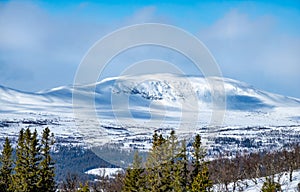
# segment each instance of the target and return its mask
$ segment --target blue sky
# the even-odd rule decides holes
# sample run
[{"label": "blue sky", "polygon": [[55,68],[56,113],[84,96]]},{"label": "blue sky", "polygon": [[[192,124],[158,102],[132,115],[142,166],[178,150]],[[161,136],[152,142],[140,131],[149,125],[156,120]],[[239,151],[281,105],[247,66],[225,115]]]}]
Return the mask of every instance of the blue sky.
[{"label": "blue sky", "polygon": [[[0,84],[6,86],[26,91],[36,91],[73,83],[73,79],[77,68],[88,49],[100,38],[121,27],[133,24],[152,22],[164,23],[177,26],[191,33],[200,39],[208,48],[217,60],[224,76],[249,83],[260,89],[276,93],[300,98],[300,1],[226,1],[143,1],[52,1],[0,1]],[[140,60],[152,58],[159,59],[169,59],[189,74],[193,74],[194,69],[190,63],[172,56],[168,51],[162,51],[154,47],[150,47],[140,50],[131,50],[112,61],[113,64],[108,66],[103,77],[116,76],[131,63]],[[138,55],[133,60],[132,55]]]}]

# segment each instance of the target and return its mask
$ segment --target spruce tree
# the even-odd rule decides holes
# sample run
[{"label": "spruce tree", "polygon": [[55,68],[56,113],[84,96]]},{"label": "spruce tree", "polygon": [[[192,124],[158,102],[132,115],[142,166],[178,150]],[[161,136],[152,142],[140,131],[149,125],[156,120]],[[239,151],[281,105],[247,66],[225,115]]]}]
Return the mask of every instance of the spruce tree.
[{"label": "spruce tree", "polygon": [[140,157],[138,152],[137,150],[134,154],[134,158],[132,167],[127,169],[124,181],[124,186],[122,190],[122,191],[127,192],[141,192],[145,191],[146,188],[145,183],[143,172],[142,159],[142,157]]},{"label": "spruce tree", "polygon": [[9,139],[6,137],[3,147],[2,155],[0,159],[1,164],[0,171],[0,191],[7,192],[12,191],[12,177],[13,165],[12,152],[13,150]]},{"label": "spruce tree", "polygon": [[32,134],[29,128],[25,130],[25,139],[26,143],[29,147],[29,153],[28,151],[29,157],[29,162],[30,170],[28,174],[30,183],[29,187],[30,191],[40,191],[37,184],[39,180],[39,163],[41,159],[40,156],[40,150],[39,141],[37,137],[38,135],[36,129]]},{"label": "spruce tree", "polygon": [[15,174],[13,178],[14,188],[15,191],[22,192],[38,192],[39,190],[37,185],[39,169],[38,167],[39,159],[39,148],[38,144],[37,133],[38,132],[34,131],[33,135],[28,127],[25,131],[22,128],[19,135],[18,143],[16,151],[17,156],[16,165],[14,170]]},{"label": "spruce tree", "polygon": [[156,131],[155,131],[152,137],[152,148],[154,148],[159,145],[158,142],[159,137]]},{"label": "spruce tree", "polygon": [[54,192],[56,189],[54,177],[55,177],[54,170],[54,163],[51,157],[50,152],[51,147],[54,143],[54,138],[53,133],[51,136],[50,134],[50,130],[48,127],[43,130],[43,132],[41,140],[41,161],[39,165],[39,180],[37,184],[40,191],[47,192]]},{"label": "spruce tree", "polygon": [[172,130],[169,137],[168,138],[165,143],[166,146],[162,149],[167,151],[164,152],[165,156],[162,166],[163,174],[162,180],[163,186],[163,190],[171,191],[173,190],[178,191],[181,185],[178,177],[176,177],[176,172],[178,172],[178,168],[177,164],[179,159],[178,154],[179,147],[178,146],[178,139],[176,135],[174,130]]},{"label": "spruce tree", "polygon": [[19,133],[19,134],[16,151],[16,162],[15,167],[14,169],[15,173],[13,177],[13,187],[14,191],[27,191],[29,190],[26,190],[27,186],[25,176],[27,173],[27,168],[26,166],[28,165],[26,157],[25,143],[24,134],[24,129],[21,129]]},{"label": "spruce tree", "polygon": [[201,138],[199,134],[198,133],[195,137],[195,139],[193,145],[193,170],[191,176],[192,183],[191,190],[194,191],[209,191],[212,186],[212,182],[209,177],[208,167],[207,166],[208,162],[204,162],[205,152],[202,146],[201,145]]},{"label": "spruce tree", "polygon": [[212,186],[212,182],[209,178],[209,174],[207,166],[203,165],[201,172],[198,172],[197,176],[194,178],[193,179],[191,190],[191,192],[203,192],[210,191]]},{"label": "spruce tree", "polygon": [[201,138],[199,134],[198,133],[195,137],[195,139],[192,146],[193,146],[193,154],[192,152],[193,158],[193,169],[191,177],[196,177],[201,170],[201,163],[202,163],[205,156],[205,154],[204,150],[201,145]]},{"label": "spruce tree", "polygon": [[276,182],[272,179],[268,177],[266,177],[266,181],[263,184],[261,191],[264,192],[268,192],[283,191],[281,190],[281,186],[280,184]]},{"label": "spruce tree", "polygon": [[189,175],[188,166],[188,161],[186,143],[184,139],[181,144],[180,150],[177,156],[178,158],[177,162],[176,160],[175,168],[174,179],[173,183],[174,191],[188,191],[188,173]]},{"label": "spruce tree", "polygon": [[165,149],[166,145],[166,141],[160,133],[159,137],[156,132],[155,132],[153,136],[153,141],[152,148],[150,149],[146,163],[146,184],[147,188],[146,191],[159,191],[157,192],[162,191],[165,185],[164,186],[164,181],[163,177],[165,176],[163,172],[163,164],[166,160],[166,153],[165,155],[166,150]]}]

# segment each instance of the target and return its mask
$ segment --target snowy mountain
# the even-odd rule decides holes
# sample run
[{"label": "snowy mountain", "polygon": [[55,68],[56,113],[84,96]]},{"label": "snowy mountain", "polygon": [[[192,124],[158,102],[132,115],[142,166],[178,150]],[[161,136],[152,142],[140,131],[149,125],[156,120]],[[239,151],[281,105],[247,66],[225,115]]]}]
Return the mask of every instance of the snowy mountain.
[{"label": "snowy mountain", "polygon": [[[245,83],[226,78],[208,78],[168,74],[150,74],[152,75],[127,76],[108,78],[94,84],[59,87],[34,93],[24,92],[0,86],[0,132],[1,138],[5,135],[12,136],[16,135],[21,127],[31,127],[41,129],[45,126],[49,126],[56,135],[61,138],[61,142],[71,142],[102,145],[106,143],[118,143],[124,148],[136,147],[144,149],[148,148],[153,130],[160,130],[165,133],[173,127],[183,137],[188,138],[196,132],[200,132],[212,150],[228,150],[242,140],[249,139],[256,148],[263,147],[279,147],[285,144],[286,137],[291,141],[300,141],[298,136],[300,132],[300,99],[283,96],[259,90]],[[214,107],[214,96],[212,92],[211,81],[220,86],[224,89],[225,97],[216,98],[225,102],[226,106],[222,120],[222,124],[212,128],[210,122],[214,111],[221,110]],[[223,145],[225,137],[228,145]],[[95,116],[89,116],[89,113],[95,113]]]},{"label": "snowy mountain", "polygon": [[[137,108],[148,105],[152,102],[160,101],[160,104],[169,106],[173,109],[185,103],[189,103],[189,99],[197,98],[197,101],[201,107],[205,106],[208,110],[212,101],[211,94],[211,87],[205,78],[201,77],[197,77],[168,74],[157,74],[155,75],[125,76],[105,79],[95,84],[75,86],[67,86],[59,87],[48,90],[32,93],[24,92],[0,86],[0,103],[2,107],[0,111],[9,111],[13,112],[28,111],[32,111],[41,112],[38,110],[44,110],[51,112],[53,107],[54,112],[60,108],[64,109],[60,111],[68,113],[64,108],[68,107],[72,104],[72,96],[73,90],[76,95],[80,95],[82,100],[86,100],[87,98],[94,97],[96,106],[107,108],[111,108],[112,102],[111,98],[116,97],[119,99],[125,98],[130,100],[130,107],[133,106]],[[274,109],[278,107],[300,107],[300,99],[282,96],[255,89],[255,88],[245,83],[230,79],[214,78],[215,82],[223,84],[226,95],[226,109],[230,110],[251,111],[255,110]]]}]

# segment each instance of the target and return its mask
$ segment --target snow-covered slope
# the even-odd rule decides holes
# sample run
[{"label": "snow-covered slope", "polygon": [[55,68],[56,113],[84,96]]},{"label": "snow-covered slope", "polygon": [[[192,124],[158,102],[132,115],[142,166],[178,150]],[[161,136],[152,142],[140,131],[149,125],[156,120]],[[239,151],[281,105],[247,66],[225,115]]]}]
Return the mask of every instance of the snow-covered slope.
[{"label": "snow-covered slope", "polygon": [[[278,174],[275,175],[275,182],[280,183],[282,191],[287,192],[297,192],[298,190],[298,185],[300,182],[300,170],[296,170],[293,174],[292,181],[289,180],[289,174],[286,172]],[[262,177],[260,178],[255,178],[256,182],[255,184],[254,179],[250,180],[246,180],[238,181],[238,186],[237,184],[234,191],[233,189],[234,183],[230,183],[228,186],[228,191],[231,192],[235,191],[254,192],[261,191],[261,189],[263,185],[266,180],[266,178]],[[224,185],[214,185],[213,187],[213,191],[226,191],[226,190]]]},{"label": "snow-covered slope", "polygon": [[55,111],[60,111],[68,113],[69,111],[65,110],[66,107],[70,107],[71,106],[66,104],[70,101],[71,97],[72,99],[72,94],[70,94],[68,98],[63,97],[63,93],[54,96],[52,95],[56,92],[52,91],[48,93],[50,94],[42,93],[32,93],[20,91],[1,86],[0,87],[0,106],[1,104],[0,112],[8,113],[9,112],[14,113],[14,112],[18,113],[23,112],[39,112],[48,111],[50,112],[55,109]]},{"label": "snow-covered slope", "polygon": [[[130,107],[141,107],[150,103],[159,101],[159,104],[163,104],[175,108],[180,106],[191,99],[196,98],[199,106],[209,108],[212,102],[210,85],[205,78],[201,77],[186,76],[166,74],[157,74],[155,75],[127,76],[105,79],[95,84],[76,86],[77,87],[67,86],[59,87],[35,93],[24,92],[0,86],[0,101],[1,107],[0,111],[16,111],[29,110],[36,111],[40,110],[44,107],[46,111],[51,112],[52,108],[58,109],[58,107],[69,107],[72,103],[72,92],[74,91],[82,96],[81,98],[84,100],[90,97],[95,97],[96,105],[100,108],[111,108],[112,102],[112,98],[116,96],[119,99],[123,97],[130,101]],[[272,109],[279,107],[300,107],[300,99],[282,96],[255,89],[255,88],[245,83],[230,79],[214,78],[217,83],[224,86],[226,95],[226,110],[232,110],[251,111],[255,110]]]},{"label": "snow-covered slope", "polygon": [[[276,137],[281,137],[281,144],[288,138],[297,139],[300,132],[300,99],[287,97],[259,90],[245,83],[230,79],[214,78],[208,79],[201,77],[167,74],[150,74],[152,75],[127,76],[108,78],[94,84],[59,87],[34,93],[24,92],[0,86],[0,135],[16,135],[21,127],[30,127],[49,126],[59,136],[63,138],[73,138],[76,142],[82,138],[89,143],[98,143],[109,142],[122,143],[122,147],[140,147],[145,149],[149,147],[149,141],[154,130],[175,128],[180,135],[187,137],[197,131],[209,139],[212,135],[207,134],[207,129],[215,133],[212,137],[237,139],[252,138],[257,142],[268,142]],[[214,110],[220,110],[213,107],[212,88],[208,82],[212,81],[224,88],[225,98],[219,97],[220,100],[225,99],[226,109],[221,126],[209,129],[211,117]],[[84,113],[96,111],[97,119],[80,119],[80,124],[84,127],[78,127],[77,116],[80,112]],[[213,140],[209,140],[216,146],[221,146]],[[77,108],[84,109],[78,112]],[[291,134],[296,136],[291,138]]]},{"label": "snow-covered slope", "polygon": [[120,172],[124,172],[124,169],[120,168],[94,168],[96,169],[92,169],[85,172],[87,174],[102,176],[107,177],[114,177],[114,175],[118,174]]}]

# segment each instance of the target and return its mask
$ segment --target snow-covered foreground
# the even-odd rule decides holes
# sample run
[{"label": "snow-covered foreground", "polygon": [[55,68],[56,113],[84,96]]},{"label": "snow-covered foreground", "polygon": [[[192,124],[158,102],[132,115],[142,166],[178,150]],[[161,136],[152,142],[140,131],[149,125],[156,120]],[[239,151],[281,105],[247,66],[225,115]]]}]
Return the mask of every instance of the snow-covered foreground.
[{"label": "snow-covered foreground", "polygon": [[[275,175],[275,181],[277,182],[279,178],[279,182],[282,186],[281,187],[284,192],[298,192],[298,188],[297,190],[298,185],[300,182],[300,170],[298,170],[293,173],[293,178],[291,183],[289,180],[289,174],[287,173],[282,173]],[[254,180],[245,180],[238,182],[238,185],[241,187],[236,187],[235,191],[255,192],[257,192],[261,191],[261,189],[265,180],[265,178],[256,178],[257,184],[255,184]],[[213,191],[225,191],[225,186],[223,185],[214,185]],[[228,191],[233,191],[233,183],[230,183],[228,189],[230,190]]]},{"label": "snow-covered foreground", "polygon": [[[279,183],[283,186],[281,186],[283,191],[288,192],[298,192],[297,187],[298,187],[298,183],[300,183],[300,170],[298,170],[293,173],[293,179],[291,183],[289,180],[289,175],[288,173],[284,173],[278,174],[275,176],[275,181],[278,181],[279,178]],[[261,189],[265,180],[265,178],[261,177],[263,178],[257,178],[255,179],[257,183],[256,185],[254,181],[255,180],[246,180],[240,181],[236,184],[236,188],[235,191],[256,192],[262,191],[261,190]],[[97,169],[92,169],[85,172],[86,174],[90,174],[94,175],[111,177],[119,172],[124,172],[124,169],[120,168],[95,168]],[[214,185],[213,187],[213,191],[225,191],[225,186],[223,185]],[[227,186],[229,191],[233,191],[233,183],[231,183]]]}]

